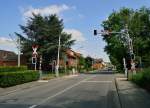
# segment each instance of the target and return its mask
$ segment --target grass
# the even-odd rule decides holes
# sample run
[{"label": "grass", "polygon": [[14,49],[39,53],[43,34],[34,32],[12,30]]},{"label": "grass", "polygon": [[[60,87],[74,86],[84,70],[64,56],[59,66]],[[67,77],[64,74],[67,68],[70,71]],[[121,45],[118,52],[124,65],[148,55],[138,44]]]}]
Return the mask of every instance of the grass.
[{"label": "grass", "polygon": [[[56,78],[55,73],[51,74],[53,73],[46,73],[48,74],[43,74],[41,79],[44,80],[49,80],[55,78]],[[69,74],[66,73],[59,73],[59,77],[62,77]]]}]

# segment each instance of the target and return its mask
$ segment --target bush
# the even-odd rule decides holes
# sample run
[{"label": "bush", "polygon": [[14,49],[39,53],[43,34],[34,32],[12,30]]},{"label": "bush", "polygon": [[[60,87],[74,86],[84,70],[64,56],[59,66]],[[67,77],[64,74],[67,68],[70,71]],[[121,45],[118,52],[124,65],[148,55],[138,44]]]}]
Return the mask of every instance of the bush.
[{"label": "bush", "polygon": [[133,75],[132,80],[134,82],[140,86],[150,90],[150,68],[146,68],[148,69],[144,69],[143,71],[139,72],[135,75]]},{"label": "bush", "polygon": [[23,71],[19,72],[6,72],[0,73],[0,87],[8,87],[16,85],[21,84],[28,82],[34,81],[39,79],[39,73],[36,71]]},{"label": "bush", "polygon": [[12,72],[19,71],[23,71],[27,70],[27,67],[25,66],[19,66],[21,67],[13,66],[4,66],[2,67],[1,65],[0,70],[0,72]]}]

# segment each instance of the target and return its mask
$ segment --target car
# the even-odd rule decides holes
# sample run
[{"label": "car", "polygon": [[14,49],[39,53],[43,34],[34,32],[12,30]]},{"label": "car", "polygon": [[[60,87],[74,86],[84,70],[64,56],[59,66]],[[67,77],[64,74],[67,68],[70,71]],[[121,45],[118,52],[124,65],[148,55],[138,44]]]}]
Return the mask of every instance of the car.
[{"label": "car", "polygon": [[112,67],[108,67],[108,71],[112,71]]}]

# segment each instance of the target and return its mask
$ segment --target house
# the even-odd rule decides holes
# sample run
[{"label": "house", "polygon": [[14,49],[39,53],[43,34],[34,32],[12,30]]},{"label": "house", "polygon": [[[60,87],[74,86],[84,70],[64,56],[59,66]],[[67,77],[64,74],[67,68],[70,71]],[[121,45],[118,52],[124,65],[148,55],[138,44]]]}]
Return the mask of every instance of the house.
[{"label": "house", "polygon": [[97,70],[102,69],[106,66],[105,65],[103,61],[103,59],[99,58],[101,59],[94,59],[94,61],[92,65],[92,68]]},{"label": "house", "polygon": [[60,66],[64,66],[63,67],[66,65],[68,67],[73,67],[77,68],[77,67],[79,63],[79,59],[81,55],[81,54],[74,51],[70,49],[68,49],[65,51],[65,55],[64,58],[60,60]]},{"label": "house", "polygon": [[[18,62],[18,55],[11,51],[1,50],[0,51],[0,66],[17,66]],[[26,61],[25,56],[24,58],[22,54],[20,58],[22,59],[20,59],[21,61],[20,60],[21,65],[26,65]]]},{"label": "house", "polygon": [[2,50],[0,50],[0,66],[16,66],[17,64],[17,56],[14,52]]}]

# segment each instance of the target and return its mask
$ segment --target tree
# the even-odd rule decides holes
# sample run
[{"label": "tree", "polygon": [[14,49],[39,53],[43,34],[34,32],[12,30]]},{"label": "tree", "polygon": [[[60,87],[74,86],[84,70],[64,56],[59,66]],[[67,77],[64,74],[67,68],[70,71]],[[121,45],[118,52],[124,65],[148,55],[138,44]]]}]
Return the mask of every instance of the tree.
[{"label": "tree", "polygon": [[[20,37],[22,41],[21,44],[21,51],[28,59],[31,58],[32,54],[32,45],[37,45],[39,46],[38,51],[39,55],[42,55],[44,63],[49,64],[50,61],[55,60],[56,60],[57,56],[58,40],[60,34],[61,38],[61,52],[63,51],[65,51],[65,49],[70,48],[72,44],[73,45],[75,40],[72,40],[71,38],[71,34],[66,34],[68,33],[63,32],[63,22],[62,18],[60,21],[59,18],[55,15],[45,16],[37,15],[33,14],[33,17],[29,18],[26,24],[27,25],[20,25],[21,30],[23,31],[24,35],[16,33],[16,35]],[[61,58],[63,54],[61,53]]]},{"label": "tree", "polygon": [[[150,45],[150,18],[149,20],[150,13],[150,9],[148,8],[143,7],[138,10],[135,10],[127,8],[123,8],[118,11],[115,11],[113,12],[109,15],[108,20],[103,21],[102,25],[104,29],[120,32],[123,28],[124,30],[125,25],[128,25],[129,33],[133,41],[134,52],[136,56],[141,56],[142,58],[143,63],[146,65],[150,65],[150,60],[148,55],[150,54],[150,49],[149,51]],[[116,65],[118,70],[122,70],[123,68],[122,58],[125,57],[126,57],[128,51],[127,50],[127,46],[124,45],[123,42],[124,41],[119,34],[112,34],[108,36],[104,36],[104,38],[103,38],[106,42],[107,44],[105,48],[105,53],[106,51],[111,61],[114,65]]]},{"label": "tree", "polygon": [[86,69],[91,68],[92,64],[93,58],[89,56],[88,55],[85,59],[85,67]]}]

